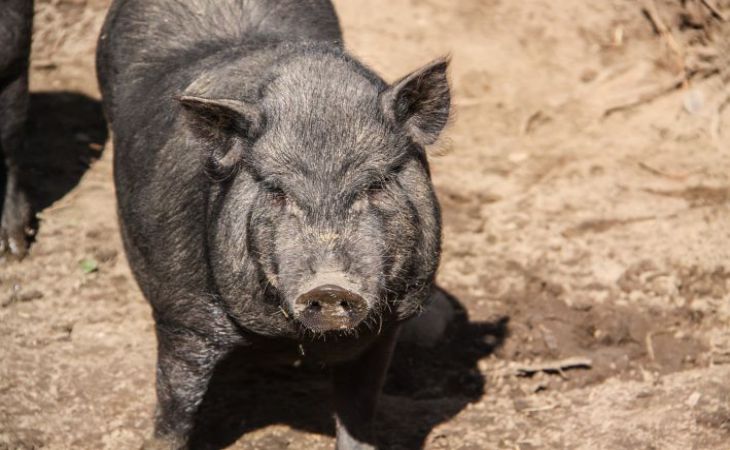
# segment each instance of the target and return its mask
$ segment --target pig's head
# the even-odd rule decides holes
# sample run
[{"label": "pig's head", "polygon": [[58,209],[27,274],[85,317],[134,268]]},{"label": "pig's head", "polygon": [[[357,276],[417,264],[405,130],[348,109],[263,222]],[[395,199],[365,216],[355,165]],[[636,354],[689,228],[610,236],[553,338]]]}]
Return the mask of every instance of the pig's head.
[{"label": "pig's head", "polygon": [[[425,148],[436,141],[449,117],[450,99],[446,76],[447,60],[438,60],[389,85],[358,63],[341,54],[315,53],[283,60],[272,69],[253,98],[237,99],[184,96],[180,98],[203,149],[211,182],[210,227],[214,228],[208,246],[219,293],[242,316],[263,298],[270,311],[315,332],[356,329],[360,323],[376,328],[383,316],[402,320],[417,312],[430,292],[440,253],[440,213],[430,180]],[[250,292],[259,292],[255,300]]]}]

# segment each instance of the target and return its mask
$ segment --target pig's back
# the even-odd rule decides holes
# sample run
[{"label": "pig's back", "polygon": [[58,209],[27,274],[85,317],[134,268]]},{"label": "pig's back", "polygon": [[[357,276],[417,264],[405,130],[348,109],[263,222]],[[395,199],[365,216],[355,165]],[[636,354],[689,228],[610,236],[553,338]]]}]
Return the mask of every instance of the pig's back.
[{"label": "pig's back", "polygon": [[17,75],[25,65],[29,54],[33,11],[33,2],[28,0],[6,0],[0,4],[0,79],[8,78]]},{"label": "pig's back", "polygon": [[[191,65],[217,51],[254,45],[262,41],[318,41],[341,42],[341,33],[335,10],[329,0],[115,0],[111,6],[101,33],[97,54],[97,67],[101,89],[107,103],[113,103],[117,91],[143,90],[147,98],[157,94],[167,87],[162,80],[178,72],[189,70]],[[113,113],[106,104],[107,113],[112,120]],[[156,81],[163,85],[155,86]]]}]

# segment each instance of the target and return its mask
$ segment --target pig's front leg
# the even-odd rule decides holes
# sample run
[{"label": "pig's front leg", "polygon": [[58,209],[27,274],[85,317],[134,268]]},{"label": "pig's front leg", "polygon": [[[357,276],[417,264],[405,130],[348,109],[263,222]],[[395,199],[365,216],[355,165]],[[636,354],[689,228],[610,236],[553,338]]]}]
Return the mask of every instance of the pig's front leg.
[{"label": "pig's front leg", "polygon": [[397,325],[381,335],[373,345],[355,360],[335,367],[333,371],[333,377],[335,400],[336,426],[336,450],[370,450],[376,448],[373,431],[373,423],[377,402],[385,377],[396,341],[398,330]]},{"label": "pig's front leg", "polygon": [[179,330],[171,331],[157,325],[158,349],[157,376],[156,380],[157,400],[154,437],[145,442],[143,450],[179,450],[189,448],[189,441],[198,408],[203,399],[215,366],[227,352],[227,347],[221,346],[192,332]]}]

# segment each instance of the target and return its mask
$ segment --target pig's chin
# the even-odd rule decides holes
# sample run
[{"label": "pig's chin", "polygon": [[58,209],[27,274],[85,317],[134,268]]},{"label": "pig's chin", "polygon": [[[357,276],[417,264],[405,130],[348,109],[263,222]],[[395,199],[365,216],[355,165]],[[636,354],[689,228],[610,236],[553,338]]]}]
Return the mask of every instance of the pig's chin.
[{"label": "pig's chin", "polygon": [[361,308],[336,313],[324,314],[305,310],[295,315],[295,320],[307,330],[317,333],[338,333],[347,334],[354,331],[363,321],[366,317],[368,313],[367,308]]}]

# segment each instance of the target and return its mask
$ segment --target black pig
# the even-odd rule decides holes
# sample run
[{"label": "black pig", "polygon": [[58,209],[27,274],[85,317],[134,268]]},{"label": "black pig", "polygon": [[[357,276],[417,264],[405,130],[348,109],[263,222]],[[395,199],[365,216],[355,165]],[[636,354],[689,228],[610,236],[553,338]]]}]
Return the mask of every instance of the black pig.
[{"label": "black pig", "polygon": [[440,254],[440,214],[431,183],[424,146],[434,143],[447,121],[450,105],[445,59],[436,61],[390,85],[345,52],[334,8],[328,0],[114,0],[100,37],[96,62],[105,110],[114,135],[114,172],[122,234],[131,269],[153,309],[158,342],[156,436],[148,442],[149,447],[187,448],[196,413],[215,365],[235,347],[244,347],[271,363],[301,356],[333,367],[338,449],[374,449],[371,426],[376,403],[400,324],[418,312],[430,294]]},{"label": "black pig", "polygon": [[33,10],[33,0],[0,0],[0,153],[3,159],[3,165],[0,179],[4,190],[2,198],[2,216],[0,222],[0,254],[8,253],[21,259],[27,252],[27,235],[32,217],[31,205],[20,179],[19,158],[23,150],[25,129],[29,103],[28,74],[31,45]]}]

